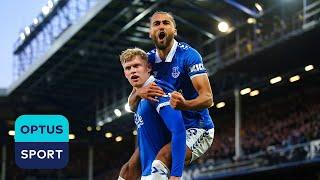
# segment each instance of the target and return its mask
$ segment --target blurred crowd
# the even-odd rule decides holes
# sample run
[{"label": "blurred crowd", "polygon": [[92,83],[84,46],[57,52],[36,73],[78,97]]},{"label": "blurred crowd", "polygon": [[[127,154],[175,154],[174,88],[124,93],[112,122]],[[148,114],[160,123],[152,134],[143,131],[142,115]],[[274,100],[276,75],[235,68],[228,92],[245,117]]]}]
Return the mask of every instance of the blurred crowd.
[{"label": "blurred crowd", "polygon": [[[240,132],[242,153],[244,156],[260,152],[266,152],[266,150],[283,148],[317,139],[320,139],[320,109],[319,96],[312,91],[311,92],[295,93],[288,96],[272,100],[262,104],[255,105],[255,107],[247,110],[243,116],[242,121],[242,127]],[[223,126],[222,129],[218,126],[217,127],[214,143],[210,150],[197,162],[201,164],[207,161],[213,161],[226,160],[235,161],[234,157],[235,153],[234,126],[233,128],[234,120],[225,118],[222,123],[229,122],[230,126],[228,127]]]}]

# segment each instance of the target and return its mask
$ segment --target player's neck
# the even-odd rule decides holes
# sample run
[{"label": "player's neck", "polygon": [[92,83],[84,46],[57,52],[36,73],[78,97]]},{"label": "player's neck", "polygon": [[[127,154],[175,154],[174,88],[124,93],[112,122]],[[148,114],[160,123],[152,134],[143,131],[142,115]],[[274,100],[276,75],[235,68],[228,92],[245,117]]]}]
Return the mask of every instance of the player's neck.
[{"label": "player's neck", "polygon": [[155,81],[155,79],[153,75],[150,75],[146,81],[141,85],[135,87],[135,89],[139,89],[145,86],[146,86],[151,83]]},{"label": "player's neck", "polygon": [[163,60],[165,60],[168,55],[170,51],[173,46],[174,42],[174,39],[171,40],[173,41],[171,41],[169,46],[166,48],[161,50],[157,48],[158,53],[160,58]]}]

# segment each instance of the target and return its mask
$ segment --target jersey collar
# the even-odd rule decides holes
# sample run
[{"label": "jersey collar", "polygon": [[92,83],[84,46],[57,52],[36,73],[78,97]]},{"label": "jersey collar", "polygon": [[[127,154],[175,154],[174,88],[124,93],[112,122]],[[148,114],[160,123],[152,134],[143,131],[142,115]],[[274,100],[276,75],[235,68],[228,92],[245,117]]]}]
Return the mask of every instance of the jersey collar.
[{"label": "jersey collar", "polygon": [[153,75],[151,75],[143,85],[143,87],[146,86],[151,83],[155,81],[155,79]]},{"label": "jersey collar", "polygon": [[[176,51],[178,44],[178,43],[174,38],[174,43],[170,51],[165,60],[165,62],[172,62],[173,57]],[[159,63],[162,62],[162,61],[158,53],[158,50],[156,50],[156,56],[155,63]]]}]

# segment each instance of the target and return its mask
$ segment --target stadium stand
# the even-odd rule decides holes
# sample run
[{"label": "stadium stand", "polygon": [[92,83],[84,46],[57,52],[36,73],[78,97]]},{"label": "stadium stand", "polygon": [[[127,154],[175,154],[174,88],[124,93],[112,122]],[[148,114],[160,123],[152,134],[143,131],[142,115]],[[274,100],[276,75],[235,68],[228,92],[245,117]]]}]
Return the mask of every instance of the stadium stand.
[{"label": "stadium stand", "polygon": [[234,156],[234,136],[232,136],[235,127],[226,126],[226,122],[230,122],[230,119],[218,119],[225,124],[222,128],[217,128],[217,135],[214,144],[211,149],[205,156],[198,160],[198,167],[193,171],[197,171],[203,167],[214,169],[214,174],[227,170],[219,166],[226,167],[228,163],[231,169],[238,168],[237,164],[243,168],[252,164],[241,163],[255,159],[255,163],[259,162],[257,159],[261,158],[260,164],[255,164],[256,168],[262,166],[270,166],[276,164],[291,162],[302,161],[308,159],[312,160],[309,147],[303,146],[314,140],[320,140],[320,121],[319,87],[312,89],[299,89],[284,97],[275,97],[264,103],[259,104],[254,107],[250,107],[244,116],[243,125],[241,132],[242,142],[242,146],[244,157],[235,161]]}]

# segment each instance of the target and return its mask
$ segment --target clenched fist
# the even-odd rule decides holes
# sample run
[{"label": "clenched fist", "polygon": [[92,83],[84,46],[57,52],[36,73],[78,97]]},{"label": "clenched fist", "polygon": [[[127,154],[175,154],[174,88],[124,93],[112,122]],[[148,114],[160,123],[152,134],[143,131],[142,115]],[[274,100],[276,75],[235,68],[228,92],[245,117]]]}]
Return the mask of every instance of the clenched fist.
[{"label": "clenched fist", "polygon": [[175,109],[184,110],[186,106],[186,101],[182,94],[176,91],[175,91],[171,93],[170,102],[171,107]]}]

